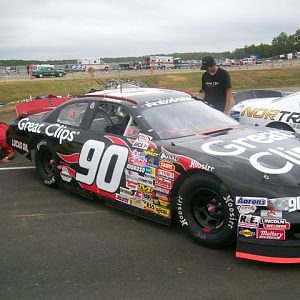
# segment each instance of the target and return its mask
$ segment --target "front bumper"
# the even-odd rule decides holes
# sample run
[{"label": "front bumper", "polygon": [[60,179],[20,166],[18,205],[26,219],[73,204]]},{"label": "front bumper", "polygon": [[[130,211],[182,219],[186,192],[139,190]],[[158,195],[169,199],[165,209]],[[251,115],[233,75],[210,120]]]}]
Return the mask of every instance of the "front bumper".
[{"label": "front bumper", "polygon": [[237,241],[236,256],[237,258],[241,258],[258,261],[272,263],[300,263],[300,240],[273,241],[269,240],[248,239],[240,238],[238,237]]},{"label": "front bumper", "polygon": [[[282,218],[277,220],[283,220],[290,225],[288,229],[266,229],[262,228],[263,224],[260,221],[258,228],[248,228],[248,235],[242,237],[239,233],[240,227],[238,227],[236,250],[236,257],[246,259],[271,263],[300,263],[300,211],[295,211],[290,213],[286,212],[282,212]],[[271,239],[261,239],[258,234],[258,230],[269,230],[277,233],[282,232],[284,233],[284,237],[279,240]],[[255,213],[256,217],[260,215],[260,213]]]}]

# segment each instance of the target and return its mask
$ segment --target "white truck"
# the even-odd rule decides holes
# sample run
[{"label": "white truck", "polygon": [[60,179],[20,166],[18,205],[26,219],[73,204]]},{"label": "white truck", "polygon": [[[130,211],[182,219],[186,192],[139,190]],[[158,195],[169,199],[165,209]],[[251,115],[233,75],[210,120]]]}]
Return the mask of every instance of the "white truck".
[{"label": "white truck", "polygon": [[78,59],[77,61],[77,65],[84,65],[86,70],[88,70],[91,68],[93,68],[95,70],[99,70],[108,71],[109,69],[109,65],[105,63],[99,58],[84,58],[82,59]]}]

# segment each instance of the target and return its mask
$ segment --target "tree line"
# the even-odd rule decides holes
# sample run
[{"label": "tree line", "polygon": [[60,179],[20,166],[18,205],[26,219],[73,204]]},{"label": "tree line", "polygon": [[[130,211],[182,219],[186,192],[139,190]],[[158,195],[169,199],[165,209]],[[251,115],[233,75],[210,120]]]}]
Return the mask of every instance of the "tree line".
[{"label": "tree line", "polygon": [[[239,59],[253,55],[257,56],[257,58],[268,58],[277,57],[283,54],[299,52],[300,50],[300,29],[297,29],[295,33],[290,35],[284,32],[273,38],[271,44],[262,43],[258,45],[243,46],[243,48],[237,48],[233,51],[215,52],[201,52],[181,53],[159,54],[154,55],[180,57],[183,61],[194,60],[201,60],[205,55],[210,55],[217,59],[224,58]],[[33,64],[48,64],[59,65],[76,64],[78,59],[58,60],[49,60],[45,61],[37,60],[17,60],[0,60],[0,66],[17,66]],[[147,56],[131,57],[117,57],[113,58],[109,57],[101,59],[106,63],[140,62],[144,63]]]}]

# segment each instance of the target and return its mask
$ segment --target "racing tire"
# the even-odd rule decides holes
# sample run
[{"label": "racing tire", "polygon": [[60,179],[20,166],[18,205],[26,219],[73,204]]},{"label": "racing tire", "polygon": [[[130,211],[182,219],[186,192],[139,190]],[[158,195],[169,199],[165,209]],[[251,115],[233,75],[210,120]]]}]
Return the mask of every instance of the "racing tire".
[{"label": "racing tire", "polygon": [[195,241],[204,246],[212,248],[222,248],[228,246],[233,243],[236,237],[237,220],[239,215],[234,201],[230,193],[224,185],[215,176],[205,173],[199,173],[190,176],[183,182],[179,190],[176,202],[176,209],[179,222],[183,228]]},{"label": "racing tire", "polygon": [[47,186],[51,187],[55,187],[59,184],[57,179],[58,177],[56,153],[50,143],[46,140],[42,140],[37,144],[35,152],[35,162],[36,168],[38,175],[43,183]]}]

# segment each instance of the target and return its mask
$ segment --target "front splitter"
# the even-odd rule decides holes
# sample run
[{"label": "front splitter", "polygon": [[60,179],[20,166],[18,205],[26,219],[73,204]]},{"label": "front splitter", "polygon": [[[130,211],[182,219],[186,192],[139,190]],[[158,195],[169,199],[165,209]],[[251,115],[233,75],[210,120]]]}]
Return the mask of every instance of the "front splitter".
[{"label": "front splitter", "polygon": [[284,241],[264,240],[252,239],[237,237],[236,257],[239,258],[248,259],[258,261],[272,263],[281,263],[285,264],[292,263],[300,263],[300,240],[289,240]]}]

